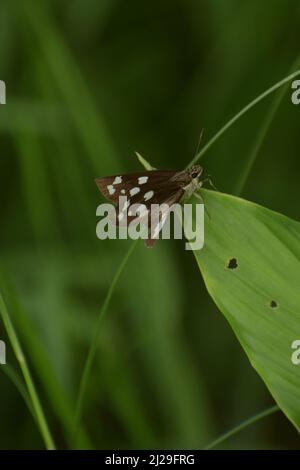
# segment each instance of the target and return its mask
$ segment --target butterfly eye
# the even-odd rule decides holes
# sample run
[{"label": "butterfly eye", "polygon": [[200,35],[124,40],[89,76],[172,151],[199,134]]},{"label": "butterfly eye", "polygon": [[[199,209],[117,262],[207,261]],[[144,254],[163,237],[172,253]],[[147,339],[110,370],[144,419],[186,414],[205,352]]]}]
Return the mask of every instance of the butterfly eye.
[{"label": "butterfly eye", "polygon": [[192,176],[193,179],[198,177],[198,172],[194,171],[191,176]]}]

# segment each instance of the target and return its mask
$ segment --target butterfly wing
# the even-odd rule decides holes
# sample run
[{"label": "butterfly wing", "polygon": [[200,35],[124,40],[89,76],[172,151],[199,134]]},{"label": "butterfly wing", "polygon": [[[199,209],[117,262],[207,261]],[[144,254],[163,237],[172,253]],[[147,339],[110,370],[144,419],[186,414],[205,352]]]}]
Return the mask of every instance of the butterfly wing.
[{"label": "butterfly wing", "polygon": [[[96,183],[101,193],[108,199],[117,204],[120,196],[125,196],[130,199],[137,194],[144,194],[152,188],[158,188],[168,181],[172,179],[177,172],[173,170],[167,170],[163,171],[157,170],[150,171],[131,173],[118,176],[118,175],[96,178]],[[135,189],[132,193],[131,191]]]},{"label": "butterfly wing", "polygon": [[173,170],[167,170],[163,171],[157,170],[151,171],[139,172],[122,175],[118,176],[118,175],[97,178],[95,181],[100,191],[107,199],[116,204],[117,208],[120,213],[124,210],[124,206],[119,208],[119,197],[127,198],[125,209],[129,210],[129,206],[133,204],[140,204],[144,203],[146,206],[152,203],[159,203],[161,200],[161,191],[166,185],[170,185],[170,191],[179,186],[176,182],[172,182],[172,178],[177,172]]},{"label": "butterfly wing", "polygon": [[[121,226],[123,219],[128,224],[134,220],[136,223],[143,222],[148,228],[148,238],[145,242],[149,247],[154,245],[161,229],[166,220],[169,213],[169,209],[174,203],[179,202],[184,192],[184,189],[176,177],[180,173],[173,170],[151,170],[153,171],[138,172],[118,176],[118,175],[97,178],[95,181],[101,193],[109,200],[116,204],[117,208],[117,224]],[[148,221],[148,214],[152,204],[165,204],[166,209],[157,220],[155,225],[151,228],[151,217]],[[130,209],[133,205],[143,206],[145,209],[142,215],[131,214]],[[119,201],[123,201],[120,206]],[[125,213],[127,217],[124,217]]]}]

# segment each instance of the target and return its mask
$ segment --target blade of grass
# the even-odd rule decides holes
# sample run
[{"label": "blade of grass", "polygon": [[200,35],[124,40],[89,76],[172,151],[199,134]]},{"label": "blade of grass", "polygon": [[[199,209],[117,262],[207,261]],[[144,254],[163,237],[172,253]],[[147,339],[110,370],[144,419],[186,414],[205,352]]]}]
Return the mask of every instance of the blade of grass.
[{"label": "blade of grass", "polygon": [[137,240],[130,245],[130,246],[116,272],[108,291],[98,317],[95,333],[91,343],[81,378],[75,412],[74,424],[73,441],[75,441],[82,414],[84,398],[92,367],[95,356],[98,346],[102,323],[105,317],[106,312],[117,283],[133,251],[137,244]]},{"label": "blade of grass", "polygon": [[[141,360],[144,373],[149,379],[150,392],[157,405],[157,409],[161,411],[162,426],[166,425],[170,432],[166,439],[162,438],[158,442],[160,446],[175,448],[195,448],[203,446],[215,436],[216,432],[211,418],[213,414],[209,397],[204,383],[202,371],[198,371],[198,364],[188,346],[181,322],[182,307],[184,300],[184,287],[176,269],[176,262],[169,246],[159,242],[155,248],[150,251],[145,249],[142,243],[138,246],[134,256],[126,270],[126,279],[123,287],[126,293],[128,305],[129,317],[127,321],[131,322],[133,330],[132,335],[138,339],[143,355]],[[140,268],[143,264],[143,277],[140,276]],[[152,302],[145,302],[145,298],[149,298]],[[135,279],[134,285],[130,279]],[[142,317],[139,315],[143,311]]]},{"label": "blade of grass", "polygon": [[242,430],[264,418],[271,415],[280,410],[279,406],[277,405],[273,405],[275,406],[270,407],[248,419],[238,425],[227,432],[223,434],[208,445],[203,449],[206,450],[210,450],[214,448],[221,443],[225,442],[228,439],[238,433]]},{"label": "blade of grass", "polygon": [[[14,313],[14,319],[19,331],[21,331],[26,347],[29,352],[33,366],[37,373],[47,397],[57,418],[60,422],[62,426],[66,440],[69,440],[73,427],[73,400],[63,388],[51,361],[50,361],[44,344],[40,337],[36,333],[36,329],[32,322],[31,317],[24,306],[20,301],[7,270],[3,273],[3,267],[0,272],[0,281],[2,292],[10,300]],[[81,427],[78,439],[82,448],[91,449],[92,445],[90,439],[82,425]]]},{"label": "blade of grass", "polygon": [[300,70],[297,70],[272,86],[262,93],[248,104],[224,125],[208,142],[196,156],[192,160],[189,164],[188,167],[192,165],[196,162],[203,157],[203,156],[218,139],[236,122],[253,107],[269,95],[278,89],[285,84],[293,79],[300,74]]},{"label": "blade of grass", "polygon": [[37,423],[36,416],[34,412],[30,398],[24,385],[22,380],[17,372],[14,368],[14,367],[9,364],[5,364],[5,367],[0,368],[11,381],[19,392],[33,417],[36,423]]},{"label": "blade of grass", "polygon": [[139,161],[144,168],[148,171],[154,170],[156,168],[152,167],[152,166],[149,162],[137,152],[135,152],[136,155]]},{"label": "blade of grass", "polygon": [[13,325],[11,320],[5,303],[1,293],[0,294],[0,311],[4,325],[12,347],[14,351],[16,358],[19,363],[28,391],[40,430],[42,436],[46,447],[49,450],[55,450],[55,445],[38,396],[28,365]]},{"label": "blade of grass", "polygon": [[[290,86],[286,85],[282,89],[272,102],[261,127],[258,133],[251,151],[246,161],[246,163],[233,193],[237,195],[241,194],[244,188],[249,177],[261,147],[267,134],[271,124],[274,119],[276,113],[289,87]],[[298,57],[291,68],[291,72],[292,71],[299,68],[300,62],[300,57]]]}]

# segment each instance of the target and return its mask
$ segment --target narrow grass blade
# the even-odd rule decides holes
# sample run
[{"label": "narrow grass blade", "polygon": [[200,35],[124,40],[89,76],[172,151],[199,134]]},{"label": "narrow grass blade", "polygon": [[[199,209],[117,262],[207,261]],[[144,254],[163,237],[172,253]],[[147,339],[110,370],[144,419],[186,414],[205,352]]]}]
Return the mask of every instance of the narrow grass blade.
[{"label": "narrow grass blade", "polygon": [[148,161],[137,152],[135,152],[136,155],[138,159],[141,164],[145,169],[145,170],[150,171],[155,169]]},{"label": "narrow grass blade", "polygon": [[37,424],[37,422],[36,416],[30,399],[30,398],[21,378],[20,379],[19,375],[15,369],[9,364],[5,364],[5,367],[1,368],[1,369],[7,376],[11,381],[19,392],[28,408],[34,419]]},{"label": "narrow grass blade", "polygon": [[109,304],[117,283],[133,251],[137,244],[137,242],[132,242],[116,272],[106,296],[102,307],[99,314],[94,336],[91,343],[86,361],[85,362],[83,371],[80,383],[77,401],[75,410],[74,427],[73,440],[76,441],[76,437],[81,418],[83,408],[84,398],[90,376],[95,355],[97,351],[102,324],[106,314]]},{"label": "narrow grass blade", "polygon": [[31,375],[22,349],[15,330],[10,318],[5,302],[1,294],[0,295],[0,313],[8,336],[16,357],[18,361],[23,374],[24,378],[36,417],[42,437],[48,450],[52,450],[56,448],[48,425]]},{"label": "narrow grass blade", "polygon": [[265,98],[278,89],[293,79],[300,74],[300,70],[297,70],[272,86],[262,93],[247,105],[231,119],[214,135],[202,149],[193,159],[188,166],[190,166],[196,162],[203,157],[203,156],[218,139],[235,123],[245,114],[253,107]]},{"label": "narrow grass blade", "polygon": [[[233,193],[237,195],[241,194],[243,190],[251,172],[261,147],[264,141],[268,131],[273,121],[277,111],[286,93],[290,86],[286,84],[281,90],[275,97],[271,104],[264,120],[260,128],[248,157],[245,162],[244,167],[238,181]],[[291,69],[292,71],[299,68],[300,62],[300,58],[298,57]]]},{"label": "narrow grass blade", "polygon": [[253,424],[266,417],[271,415],[280,410],[280,409],[277,405],[273,405],[275,406],[270,407],[265,410],[246,420],[233,428],[229,431],[225,433],[206,446],[204,450],[210,450],[216,447],[224,442],[241,431]]},{"label": "narrow grass blade", "polygon": [[[19,297],[16,292],[7,272],[6,271],[4,276],[3,269],[0,272],[0,277],[3,293],[6,294],[10,301],[14,312],[14,319],[17,329],[22,332],[22,336],[27,350],[30,355],[33,366],[40,380],[49,403],[51,404],[54,413],[61,424],[65,439],[69,441],[73,426],[73,403],[74,401],[64,389],[50,360],[47,351],[43,342],[37,334],[35,327],[32,323],[31,317],[20,301]],[[81,448],[91,449],[92,445],[85,429],[81,426],[78,438]]]}]

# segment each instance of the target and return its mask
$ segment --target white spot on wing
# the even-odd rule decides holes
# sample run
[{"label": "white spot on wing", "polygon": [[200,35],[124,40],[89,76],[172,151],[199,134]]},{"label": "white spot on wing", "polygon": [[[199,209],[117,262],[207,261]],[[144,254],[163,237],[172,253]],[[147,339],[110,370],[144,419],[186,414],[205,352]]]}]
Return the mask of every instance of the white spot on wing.
[{"label": "white spot on wing", "polygon": [[123,189],[119,192],[121,192],[121,194],[125,194],[126,193],[125,189]]},{"label": "white spot on wing", "polygon": [[119,184],[122,182],[122,177],[120,176],[116,176],[112,184],[114,185]]},{"label": "white spot on wing", "polygon": [[130,195],[133,196],[139,193],[140,192],[140,188],[136,187],[132,188],[130,191]]},{"label": "white spot on wing", "polygon": [[118,216],[119,221],[121,221],[124,217],[124,213],[121,212]]},{"label": "white spot on wing", "polygon": [[114,194],[116,190],[113,186],[114,185],[108,185],[107,188],[110,195],[113,195]]},{"label": "white spot on wing", "polygon": [[150,190],[152,191],[148,191],[146,194],[145,192],[144,199],[146,201],[150,200],[153,196],[154,195],[154,191]]},{"label": "white spot on wing", "polygon": [[141,185],[147,183],[147,182],[149,178],[148,176],[141,176],[143,177],[139,177],[138,180],[138,184]]}]

